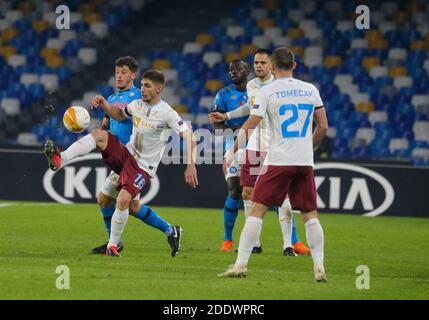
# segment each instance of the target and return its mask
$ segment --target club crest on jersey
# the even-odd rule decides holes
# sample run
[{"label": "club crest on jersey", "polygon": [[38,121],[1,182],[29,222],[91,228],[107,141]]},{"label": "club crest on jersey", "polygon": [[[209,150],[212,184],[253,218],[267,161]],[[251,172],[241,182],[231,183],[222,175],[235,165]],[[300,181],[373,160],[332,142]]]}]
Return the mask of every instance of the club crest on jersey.
[{"label": "club crest on jersey", "polygon": [[254,104],[255,96],[251,96],[249,100],[249,103],[247,103],[251,106]]},{"label": "club crest on jersey", "polygon": [[230,173],[233,174],[237,173],[237,168],[235,167],[230,167],[229,170]]}]

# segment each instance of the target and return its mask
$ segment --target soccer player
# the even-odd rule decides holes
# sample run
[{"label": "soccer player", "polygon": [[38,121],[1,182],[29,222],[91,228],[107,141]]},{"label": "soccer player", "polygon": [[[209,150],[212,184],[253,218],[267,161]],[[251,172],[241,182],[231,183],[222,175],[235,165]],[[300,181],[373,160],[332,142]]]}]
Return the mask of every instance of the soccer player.
[{"label": "soccer player", "polygon": [[[224,240],[222,244],[221,251],[232,251],[233,247],[233,242],[232,233],[238,213],[242,189],[240,185],[240,169],[241,158],[243,154],[243,149],[239,149],[236,154],[234,162],[228,165],[227,167],[223,166],[223,171],[227,185],[228,191],[228,195],[224,207]],[[246,104],[247,100],[246,86],[249,73],[249,68],[245,62],[241,60],[233,60],[229,65],[229,76],[232,83],[217,92],[214,104],[214,110],[223,113],[237,109]],[[247,116],[239,118],[225,121],[223,124],[217,123],[212,124],[215,132],[220,129],[224,130],[226,129],[235,130],[239,129],[246,120]],[[234,142],[234,135],[232,131],[226,137],[224,145],[224,151],[228,150]]]},{"label": "soccer player", "polygon": [[[115,65],[115,86],[119,91],[109,96],[107,100],[109,104],[122,110],[131,102],[135,100],[141,99],[141,94],[140,89],[136,88],[133,83],[137,76],[138,64],[135,58],[128,56],[117,58]],[[97,199],[108,236],[110,238],[111,220],[115,210],[115,200],[118,195],[117,189],[119,176],[112,170],[104,183]],[[168,236],[173,233],[173,226],[160,217],[155,211],[149,209],[145,206],[140,205],[140,193],[131,201],[130,208],[130,214],[147,224],[156,228]],[[123,145],[128,144],[132,131],[132,123],[131,119],[126,119],[119,122],[105,113],[102,124],[102,129],[106,130],[110,129],[110,132],[116,136]],[[107,249],[107,241],[104,244],[91,250],[93,254],[105,254]],[[123,245],[121,241],[118,244],[118,252],[123,251]]]},{"label": "soccer player", "polygon": [[[169,105],[160,98],[165,82],[164,74],[157,70],[149,70],[142,75],[141,86],[141,93],[142,99],[131,102],[122,110],[111,105],[100,95],[95,96],[92,102],[92,107],[96,108],[100,106],[111,117],[119,121],[132,118],[133,128],[130,140],[125,146],[121,144],[117,137],[111,133],[100,129],[95,129],[89,134],[75,142],[66,150],[60,153],[53,141],[49,140],[45,143],[45,154],[50,168],[55,171],[72,159],[85,155],[97,148],[101,151],[104,160],[119,176],[119,192],[116,202],[116,208],[111,221],[111,230],[106,252],[110,256],[119,256],[118,243],[127,222],[131,202],[140,191],[149,184],[156,171],[162,156],[166,142],[164,131],[171,128],[186,140],[188,153],[187,166],[185,173],[185,182],[194,188],[198,185],[197,173],[195,168],[196,144],[192,131]],[[173,257],[178,253],[182,229],[178,226],[174,226],[168,240],[171,247]],[[145,206],[148,213],[152,210]]]},{"label": "soccer player", "polygon": [[[313,269],[316,281],[327,281],[324,265],[324,234],[317,215],[317,198],[313,167],[313,147],[321,142],[326,134],[328,126],[326,115],[320,95],[317,89],[314,85],[293,78],[293,71],[296,66],[293,52],[288,48],[282,47],[274,50],[271,59],[276,80],[270,84],[263,87],[257,96],[253,105],[250,117],[243,126],[234,145],[225,157],[225,164],[230,163],[234,152],[238,149],[238,145],[247,138],[249,130],[256,128],[262,118],[268,119],[270,128],[270,145],[264,163],[267,167],[266,172],[259,176],[254,188],[252,209],[241,234],[237,258],[235,264],[230,266],[225,272],[218,275],[220,277],[242,277],[247,275],[247,265],[252,249],[256,242],[262,226],[262,220],[266,212],[271,205],[280,206],[284,201],[286,194],[290,194],[292,207],[301,211],[306,229],[307,240],[311,250],[314,265]],[[315,131],[311,132],[313,117],[316,123]]]},{"label": "soccer player", "polygon": [[[241,168],[240,182],[242,187],[242,195],[246,219],[250,214],[250,210],[252,206],[251,196],[258,174],[259,169],[262,164],[268,148],[269,138],[268,133],[267,122],[262,120],[251,136],[247,144],[244,162]],[[213,112],[209,116],[211,122],[218,122],[241,117],[246,116],[250,114],[250,110],[256,95],[262,87],[274,81],[274,77],[272,71],[270,56],[270,52],[264,49],[258,49],[254,55],[254,69],[256,77],[247,83],[247,87],[248,103],[240,108],[226,113]],[[280,208],[278,208],[278,217],[284,241],[283,248],[283,254],[287,256],[294,256],[298,253],[303,255],[307,255],[311,252],[303,243],[299,241],[290,203],[287,197]],[[260,241],[260,236],[256,244],[251,253],[262,253],[262,248]]]}]

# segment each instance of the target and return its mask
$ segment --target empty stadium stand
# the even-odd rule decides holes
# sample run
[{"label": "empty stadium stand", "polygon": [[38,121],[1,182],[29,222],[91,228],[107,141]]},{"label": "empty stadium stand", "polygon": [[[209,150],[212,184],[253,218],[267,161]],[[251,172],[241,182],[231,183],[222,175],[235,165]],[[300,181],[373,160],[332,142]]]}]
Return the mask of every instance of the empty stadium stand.
[{"label": "empty stadium stand", "polygon": [[[328,133],[330,145],[328,157],[338,159],[381,160],[409,162],[417,166],[429,166],[429,4],[424,1],[370,1],[371,16],[371,30],[357,30],[354,21],[358,1],[267,0],[219,1],[149,1],[145,0],[115,1],[70,1],[71,17],[71,30],[59,30],[55,29],[55,2],[45,0],[36,6],[32,1],[0,2],[0,144],[38,145],[49,136],[66,146],[76,139],[61,127],[61,116],[66,107],[73,104],[88,106],[92,96],[98,92],[107,97],[114,92],[112,73],[114,59],[121,55],[138,56],[142,71],[153,67],[164,71],[167,81],[164,97],[186,120],[192,121],[194,129],[209,128],[207,114],[211,109],[216,91],[228,83],[227,63],[236,58],[252,63],[253,52],[258,48],[272,49],[279,46],[290,46],[296,54],[298,65],[295,74],[297,78],[315,83],[319,89],[326,107],[330,126]],[[100,114],[94,114],[92,126],[98,126]]]}]

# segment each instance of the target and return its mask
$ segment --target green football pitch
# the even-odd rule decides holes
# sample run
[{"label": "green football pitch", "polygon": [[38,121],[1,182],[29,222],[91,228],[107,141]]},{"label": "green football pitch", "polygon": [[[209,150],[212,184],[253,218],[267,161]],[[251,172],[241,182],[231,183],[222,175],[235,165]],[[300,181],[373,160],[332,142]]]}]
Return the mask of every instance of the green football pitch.
[{"label": "green football pitch", "polygon": [[[178,208],[153,207],[162,216],[172,223],[181,225],[184,229],[181,251],[177,257],[171,258],[166,236],[130,216],[123,237],[125,248],[120,258],[89,254],[90,249],[102,243],[106,236],[101,217],[96,205],[64,205],[44,203],[0,202],[0,238],[1,242],[0,263],[0,299],[153,299],[157,300],[174,299],[281,299],[429,299],[429,219],[383,217],[369,218],[358,216],[331,214],[321,214],[320,218],[325,234],[325,262],[329,283],[316,283],[313,278],[311,256],[283,257],[281,233],[275,212],[268,214],[264,221],[262,236],[263,254],[251,256],[248,277],[243,279],[220,279],[215,276],[236,260],[236,252],[221,253],[219,249],[223,238],[223,213],[221,209]],[[64,275],[55,271],[60,264],[69,267],[70,288],[60,290],[56,288],[57,278]],[[361,274],[355,270],[361,265],[367,266],[369,271],[369,289],[358,289],[355,283],[361,283]],[[244,221],[241,210],[233,233],[237,244]],[[305,243],[305,232],[301,217],[296,217],[300,237]]]}]

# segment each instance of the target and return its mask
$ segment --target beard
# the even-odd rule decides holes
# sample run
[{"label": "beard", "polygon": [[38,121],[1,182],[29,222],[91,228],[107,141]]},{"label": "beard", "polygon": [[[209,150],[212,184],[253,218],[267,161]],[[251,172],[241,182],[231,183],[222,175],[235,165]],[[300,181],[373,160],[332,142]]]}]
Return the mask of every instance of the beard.
[{"label": "beard", "polygon": [[234,84],[238,85],[243,83],[244,82],[244,78],[242,77],[236,77],[238,78],[233,79],[235,80],[231,79],[232,84]]}]

